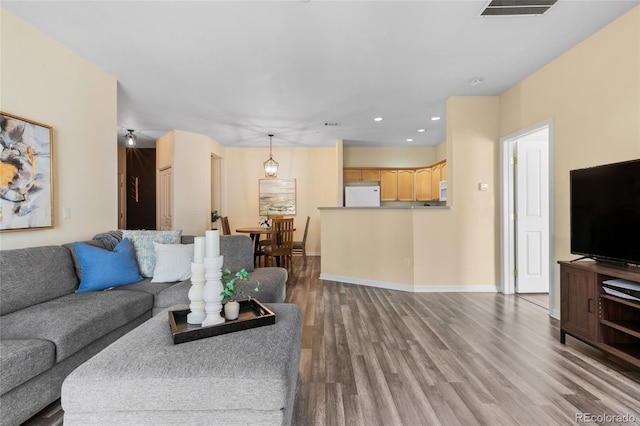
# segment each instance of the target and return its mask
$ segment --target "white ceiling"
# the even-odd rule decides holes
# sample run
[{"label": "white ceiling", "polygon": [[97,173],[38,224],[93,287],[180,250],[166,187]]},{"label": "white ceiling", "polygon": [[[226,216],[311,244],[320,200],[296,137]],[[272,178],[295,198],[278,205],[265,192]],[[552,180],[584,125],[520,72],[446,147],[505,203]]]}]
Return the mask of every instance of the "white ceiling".
[{"label": "white ceiling", "polygon": [[[268,147],[268,133],[274,133],[273,146],[333,146],[337,139],[344,139],[347,146],[433,146],[445,141],[445,102],[450,96],[498,95],[638,4],[640,0],[561,0],[543,16],[521,17],[478,17],[487,1],[195,1],[2,1],[2,6],[109,73],[118,80],[118,126],[140,131],[139,146],[173,128],[203,134],[226,146]],[[482,85],[469,84],[475,78],[483,79]],[[436,123],[429,118],[436,115],[444,118]],[[385,119],[379,123],[372,120],[377,115]]]}]

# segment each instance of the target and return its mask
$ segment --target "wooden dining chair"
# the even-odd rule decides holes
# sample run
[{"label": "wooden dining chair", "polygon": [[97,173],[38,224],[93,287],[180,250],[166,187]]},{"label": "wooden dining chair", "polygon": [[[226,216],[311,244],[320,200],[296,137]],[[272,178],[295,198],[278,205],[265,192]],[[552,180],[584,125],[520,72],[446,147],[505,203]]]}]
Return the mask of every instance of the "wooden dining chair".
[{"label": "wooden dining chair", "polygon": [[281,259],[281,265],[287,269],[292,265],[293,231],[293,218],[282,218],[280,219],[273,219],[271,226],[271,244],[264,247],[265,264],[269,266],[274,266],[274,259]]},{"label": "wooden dining chair", "polygon": [[[265,239],[259,241],[259,247],[262,248],[267,246],[271,244],[271,233],[267,234]],[[277,219],[281,219],[285,217],[282,215],[271,215],[266,217],[270,220]]]},{"label": "wooden dining chair", "polygon": [[307,264],[306,247],[306,243],[308,231],[310,220],[310,216],[307,216],[306,223],[305,227],[302,241],[293,241],[292,249],[292,253],[295,254],[300,253],[303,257],[303,263],[305,267]]},{"label": "wooden dining chair", "polygon": [[225,235],[231,235],[230,227],[227,215],[223,217],[221,217],[222,230],[222,234]]}]

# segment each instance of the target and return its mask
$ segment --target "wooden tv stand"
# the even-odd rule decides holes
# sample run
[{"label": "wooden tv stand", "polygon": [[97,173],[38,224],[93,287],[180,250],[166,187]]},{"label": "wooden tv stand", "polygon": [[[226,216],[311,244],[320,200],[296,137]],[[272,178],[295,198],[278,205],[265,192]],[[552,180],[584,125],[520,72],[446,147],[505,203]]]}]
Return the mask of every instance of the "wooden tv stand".
[{"label": "wooden tv stand", "polygon": [[640,284],[640,267],[618,266],[592,261],[564,262],[560,263],[561,306],[560,339],[561,343],[565,343],[568,334],[640,368],[640,302],[607,294],[603,289],[603,281],[613,279],[623,279]]}]

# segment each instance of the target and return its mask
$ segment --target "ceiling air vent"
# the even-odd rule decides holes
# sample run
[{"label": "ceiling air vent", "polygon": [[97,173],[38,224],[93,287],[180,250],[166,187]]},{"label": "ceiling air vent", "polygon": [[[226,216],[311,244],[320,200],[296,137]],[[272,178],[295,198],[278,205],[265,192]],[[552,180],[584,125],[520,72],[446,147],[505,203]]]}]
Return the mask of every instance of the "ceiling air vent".
[{"label": "ceiling air vent", "polygon": [[516,16],[537,15],[541,15],[548,11],[558,0],[491,0],[479,16],[495,16],[499,17],[506,16]]}]

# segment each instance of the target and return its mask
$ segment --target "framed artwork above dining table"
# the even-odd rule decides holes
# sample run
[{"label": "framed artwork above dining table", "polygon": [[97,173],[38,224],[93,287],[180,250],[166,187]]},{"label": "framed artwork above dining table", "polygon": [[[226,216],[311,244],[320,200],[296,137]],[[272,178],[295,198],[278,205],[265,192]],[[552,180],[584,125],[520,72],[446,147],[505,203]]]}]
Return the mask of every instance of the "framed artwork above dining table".
[{"label": "framed artwork above dining table", "polygon": [[259,179],[259,216],[271,216],[275,215],[292,216],[296,216],[296,179]]}]

